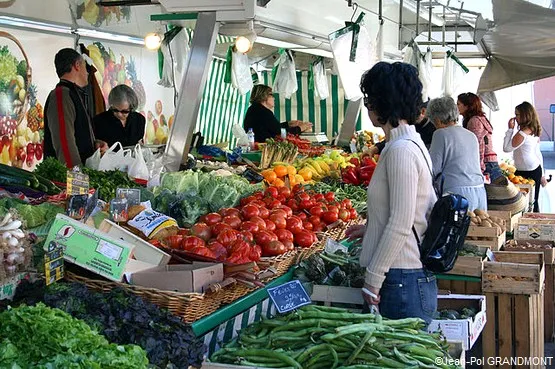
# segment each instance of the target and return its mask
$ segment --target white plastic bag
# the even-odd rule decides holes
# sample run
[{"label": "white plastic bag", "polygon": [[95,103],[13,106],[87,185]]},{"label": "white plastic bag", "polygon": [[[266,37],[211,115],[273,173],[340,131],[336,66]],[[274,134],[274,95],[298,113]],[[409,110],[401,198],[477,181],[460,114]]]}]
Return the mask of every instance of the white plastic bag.
[{"label": "white plastic bag", "polygon": [[94,154],[90,157],[86,159],[85,166],[91,169],[95,170],[99,170],[99,167],[101,159],[101,153],[100,149],[97,149]]},{"label": "white plastic bag", "polygon": [[455,95],[462,79],[463,79],[466,72],[454,59],[450,53],[446,53],[445,57],[443,77],[442,88],[444,96],[449,96],[451,97]]},{"label": "white plastic bag", "polygon": [[431,50],[428,50],[421,60],[418,66],[419,72],[419,78],[423,86],[422,93],[422,97],[423,101],[427,101],[431,98],[430,93],[430,89],[432,85],[432,75],[433,71],[432,60],[432,54]]},{"label": "white plastic bag", "polygon": [[406,63],[410,64],[418,68],[421,60],[422,60],[421,53],[418,46],[417,42],[413,40],[411,40],[407,46],[407,48],[404,55],[403,62]]},{"label": "white plastic bag", "polygon": [[169,88],[173,87],[174,74],[172,67],[172,59],[170,50],[170,46],[164,42],[161,43],[160,47],[163,57],[162,77],[158,83],[160,86]]},{"label": "white plastic bag", "polygon": [[132,178],[136,178],[144,180],[149,180],[149,171],[140,145],[138,143],[133,150],[134,157],[132,163],[129,167],[128,172],[128,176]]},{"label": "white plastic bag", "polygon": [[[98,170],[101,171],[119,170],[125,172],[127,172],[129,166],[132,164],[133,158],[131,157],[130,150],[124,150],[120,142],[116,142],[108,149],[102,157],[100,161]],[[119,151],[115,151],[119,146]]]},{"label": "white plastic bag", "polygon": [[253,83],[251,74],[250,69],[250,65],[248,57],[246,54],[238,52],[233,52],[232,55],[232,74],[231,72],[232,85],[238,90],[241,95],[244,95],[248,92],[253,88]]},{"label": "white plastic bag", "polygon": [[362,75],[374,65],[376,61],[374,40],[371,40],[369,33],[361,18],[356,23],[360,25],[356,47],[354,61],[351,61],[351,49],[353,42],[353,30],[349,27],[336,31],[329,36],[331,48],[335,59],[340,80],[344,90],[346,99],[351,100],[357,100],[363,97],[359,86]]},{"label": "white plastic bag", "polygon": [[240,147],[246,147],[250,146],[250,143],[247,134],[244,129],[243,127],[238,124],[234,124],[232,127],[232,132],[237,141],[237,146]]},{"label": "white plastic bag", "polygon": [[327,99],[329,95],[329,91],[328,80],[326,74],[324,62],[323,60],[313,66],[314,83],[314,87],[316,92],[322,101],[323,100]]},{"label": "white plastic bag", "polygon": [[554,213],[555,209],[552,204],[551,199],[551,195],[553,194],[549,193],[553,190],[550,186],[550,184],[549,184],[545,187],[541,187],[539,193],[538,202],[539,208],[542,213]]},{"label": "white plastic bag", "polygon": [[297,92],[298,87],[297,83],[295,62],[290,50],[286,50],[282,52],[278,60],[276,61],[277,65],[277,72],[275,80],[273,84],[273,92],[277,93],[284,97],[288,99],[295,93]]}]

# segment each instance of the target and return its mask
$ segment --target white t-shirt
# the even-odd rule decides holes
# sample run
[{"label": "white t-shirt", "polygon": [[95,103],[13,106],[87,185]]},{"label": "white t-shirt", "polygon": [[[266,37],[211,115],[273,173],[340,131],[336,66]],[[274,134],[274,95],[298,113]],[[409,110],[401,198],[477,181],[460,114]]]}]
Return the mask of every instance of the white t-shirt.
[{"label": "white t-shirt", "polygon": [[517,170],[526,171],[532,171],[541,165],[543,169],[543,157],[540,150],[540,141],[539,137],[529,135],[521,130],[517,131],[517,134],[521,135],[524,139],[522,143],[516,147],[512,147],[513,130],[509,129],[506,133],[504,141],[504,146],[503,148],[505,152],[509,152],[513,151],[513,157],[515,166]]}]

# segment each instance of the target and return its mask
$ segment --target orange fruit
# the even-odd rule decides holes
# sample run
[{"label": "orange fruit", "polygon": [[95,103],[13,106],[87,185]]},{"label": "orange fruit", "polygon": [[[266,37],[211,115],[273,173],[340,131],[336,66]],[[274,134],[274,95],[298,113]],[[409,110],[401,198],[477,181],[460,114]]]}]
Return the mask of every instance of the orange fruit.
[{"label": "orange fruit", "polygon": [[284,177],[284,176],[288,174],[288,168],[282,165],[276,165],[273,169],[278,178]]},{"label": "orange fruit", "polygon": [[304,168],[299,171],[298,175],[301,175],[305,181],[307,181],[311,180],[312,176],[312,172],[310,169]]},{"label": "orange fruit", "polygon": [[279,178],[276,178],[271,184],[274,186],[279,187],[283,187],[285,184],[285,182]]},{"label": "orange fruit", "polygon": [[268,183],[272,183],[277,179],[277,175],[276,174],[272,169],[270,169],[263,171],[262,174],[264,178]]},{"label": "orange fruit", "polygon": [[303,176],[299,174],[297,174],[296,173],[295,178],[296,183],[303,183],[305,180]]},{"label": "orange fruit", "polygon": [[293,177],[296,173],[297,175],[297,171],[295,167],[290,165],[291,166],[287,166],[287,170],[289,175],[293,175]]}]

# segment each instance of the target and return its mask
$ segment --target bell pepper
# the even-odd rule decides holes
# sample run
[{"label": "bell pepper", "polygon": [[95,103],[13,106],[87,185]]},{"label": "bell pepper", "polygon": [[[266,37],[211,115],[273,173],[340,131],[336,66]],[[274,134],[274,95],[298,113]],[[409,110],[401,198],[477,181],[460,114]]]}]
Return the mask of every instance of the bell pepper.
[{"label": "bell pepper", "polygon": [[375,168],[375,166],[366,166],[358,169],[358,172],[360,180],[367,187],[373,175]]},{"label": "bell pepper", "polygon": [[361,165],[359,166],[364,167],[376,167],[376,163],[373,159],[368,156],[365,156],[362,160]]},{"label": "bell pepper", "polygon": [[349,160],[350,163],[355,165],[355,167],[359,167],[361,164],[360,165],[360,160],[358,158],[354,157]]},{"label": "bell pepper", "polygon": [[360,185],[360,181],[357,175],[355,168],[351,167],[349,167],[344,170],[342,174],[342,179],[344,183],[356,185]]}]

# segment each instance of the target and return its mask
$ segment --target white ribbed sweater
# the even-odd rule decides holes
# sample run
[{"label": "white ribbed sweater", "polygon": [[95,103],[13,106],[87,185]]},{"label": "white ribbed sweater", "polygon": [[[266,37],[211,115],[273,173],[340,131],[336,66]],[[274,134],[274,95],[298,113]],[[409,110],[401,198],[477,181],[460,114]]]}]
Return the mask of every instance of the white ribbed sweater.
[{"label": "white ribbed sweater", "polygon": [[[413,224],[421,240],[427,226],[427,218],[436,200],[430,170],[427,164],[431,165],[431,160],[426,148],[414,126],[402,124],[390,131],[390,138],[382,152],[368,189],[368,200],[367,225],[363,241],[363,249],[360,256],[360,265],[366,268],[366,283],[380,289],[390,268],[407,269],[422,268],[417,243],[412,231]],[[420,145],[421,151],[414,142]]]}]

